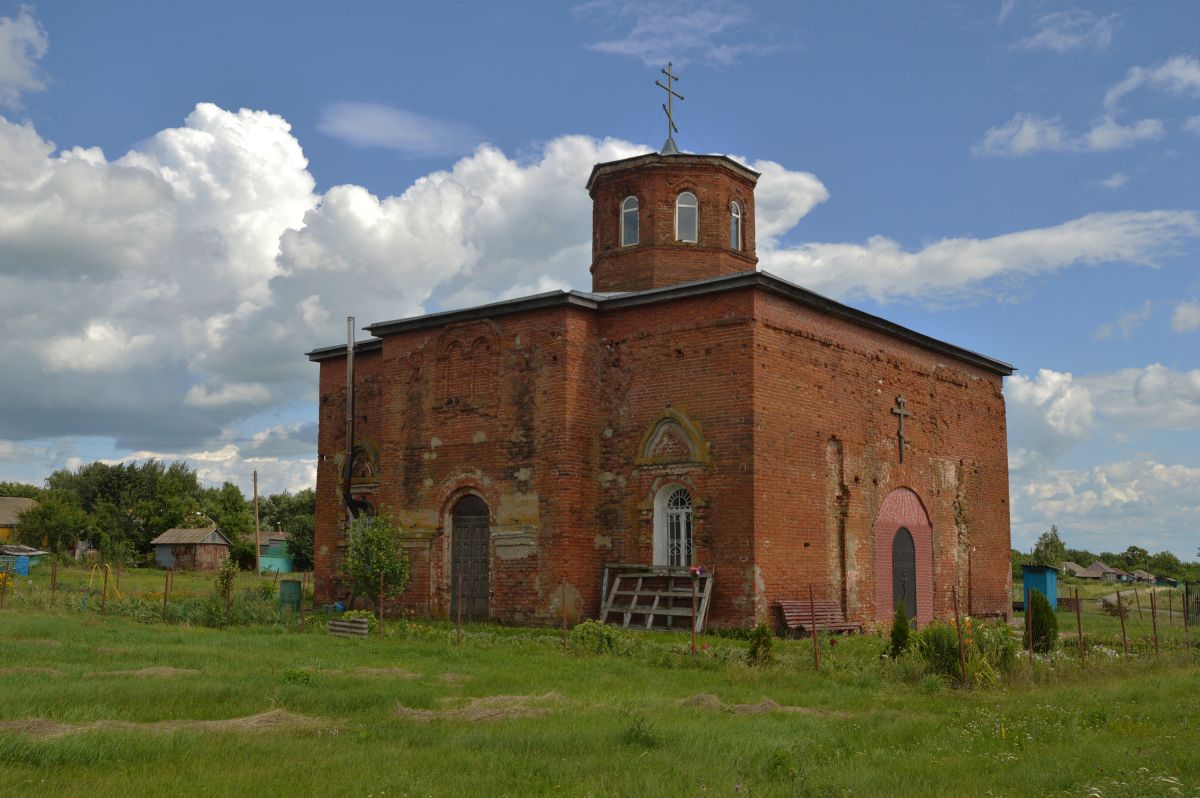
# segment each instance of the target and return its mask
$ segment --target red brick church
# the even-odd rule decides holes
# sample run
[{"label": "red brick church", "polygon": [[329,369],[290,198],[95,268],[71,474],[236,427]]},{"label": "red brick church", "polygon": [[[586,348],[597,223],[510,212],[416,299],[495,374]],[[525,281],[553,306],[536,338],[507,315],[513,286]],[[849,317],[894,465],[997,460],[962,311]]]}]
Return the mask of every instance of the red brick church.
[{"label": "red brick church", "polygon": [[350,513],[388,511],[402,524],[413,576],[399,604],[420,615],[483,618],[515,623],[554,622],[565,608],[573,618],[598,616],[609,566],[618,563],[678,569],[700,563],[712,574],[709,625],[744,626],[771,618],[773,602],[810,597],[838,604],[848,619],[866,624],[887,619],[899,600],[922,622],[952,614],[956,590],[964,613],[1005,616],[1011,608],[1006,428],[1002,381],[1013,367],[818,295],[756,268],[754,189],[759,174],[724,156],[678,154],[669,150],[596,165],[586,185],[593,200],[592,290],[547,293],[471,308],[370,324],[371,339],[354,343],[352,413],[347,414],[347,345],[316,349],[307,356],[320,365],[316,554],[317,593],[324,601],[345,595],[338,573]]}]

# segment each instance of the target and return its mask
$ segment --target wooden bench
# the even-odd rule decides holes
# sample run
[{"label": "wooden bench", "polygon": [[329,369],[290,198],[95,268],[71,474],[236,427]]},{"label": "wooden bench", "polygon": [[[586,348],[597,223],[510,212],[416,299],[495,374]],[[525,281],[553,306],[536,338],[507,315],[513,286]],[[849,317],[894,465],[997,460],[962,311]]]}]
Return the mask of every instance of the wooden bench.
[{"label": "wooden bench", "polygon": [[784,600],[774,605],[778,608],[785,635],[796,634],[803,636],[815,631],[826,631],[842,633],[861,632],[861,624],[847,622],[839,604],[829,600],[816,600],[812,602],[805,600]]},{"label": "wooden bench", "polygon": [[367,637],[369,634],[369,621],[365,618],[351,618],[349,619],[330,619],[327,623],[327,628],[328,632],[336,636],[345,637],[355,636],[360,637]]}]

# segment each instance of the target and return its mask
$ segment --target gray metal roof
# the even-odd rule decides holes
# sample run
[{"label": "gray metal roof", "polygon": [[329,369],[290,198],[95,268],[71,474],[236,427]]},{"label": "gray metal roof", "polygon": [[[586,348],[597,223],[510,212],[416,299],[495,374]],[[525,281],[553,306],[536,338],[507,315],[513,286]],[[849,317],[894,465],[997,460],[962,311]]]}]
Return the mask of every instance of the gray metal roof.
[{"label": "gray metal roof", "polygon": [[36,500],[30,498],[16,497],[0,497],[0,526],[17,526],[19,522],[19,514],[37,506]]},{"label": "gray metal roof", "polygon": [[[377,338],[355,344],[355,353],[379,348],[382,342],[378,336],[442,326],[451,323],[487,318],[556,306],[574,306],[597,312],[608,312],[634,307],[751,288],[757,288],[791,300],[811,309],[890,336],[925,349],[963,361],[1003,376],[1010,376],[1016,369],[1010,364],[922,334],[885,319],[828,298],[764,271],[752,270],[744,272],[640,291],[604,294],[576,291],[555,291],[468,308],[374,323],[363,328]],[[317,361],[345,355],[346,345],[317,348],[306,354],[310,360]]]},{"label": "gray metal roof", "polygon": [[[173,545],[199,544],[208,542],[221,543],[230,546],[230,541],[214,526],[201,528],[174,528],[166,531],[151,541],[152,545],[166,544]],[[219,539],[210,541],[210,537],[214,536]]]}]

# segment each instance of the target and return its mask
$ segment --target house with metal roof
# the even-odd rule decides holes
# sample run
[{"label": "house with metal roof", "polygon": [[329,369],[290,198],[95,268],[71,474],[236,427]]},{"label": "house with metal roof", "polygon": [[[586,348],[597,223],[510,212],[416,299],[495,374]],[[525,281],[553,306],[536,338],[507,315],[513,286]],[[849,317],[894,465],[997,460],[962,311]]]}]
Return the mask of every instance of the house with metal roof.
[{"label": "house with metal roof", "polygon": [[162,568],[182,570],[215,570],[229,555],[231,543],[215,526],[198,528],[174,528],[166,531],[151,541],[154,548],[156,565]]}]

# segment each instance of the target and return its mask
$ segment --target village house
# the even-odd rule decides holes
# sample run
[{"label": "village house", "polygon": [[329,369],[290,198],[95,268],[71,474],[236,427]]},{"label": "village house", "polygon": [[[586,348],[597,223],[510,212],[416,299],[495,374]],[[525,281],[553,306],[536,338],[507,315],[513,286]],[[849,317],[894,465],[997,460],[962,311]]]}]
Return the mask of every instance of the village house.
[{"label": "village house", "polygon": [[16,497],[0,497],[0,543],[17,542],[20,523],[20,514],[37,506],[36,500],[30,498]]},{"label": "village house", "polygon": [[663,151],[595,165],[585,187],[593,200],[592,290],[553,292],[366,326],[371,339],[313,350],[307,356],[320,366],[315,573],[318,598],[328,602],[347,594],[340,572],[350,515],[388,511],[403,527],[412,577],[398,604],[408,611],[519,623],[552,623],[565,609],[570,618],[596,617],[620,563],[674,572],[700,564],[711,578],[710,624],[744,627],[772,617],[776,601],[815,597],[861,625],[886,621],[899,602],[920,622],[952,615],[956,595],[963,612],[1002,617],[1012,612],[1006,426],[1002,381],[1013,367],[832,300],[755,268],[755,171],[726,156],[679,154],[670,140]]},{"label": "village house", "polygon": [[150,541],[155,553],[155,562],[158,567],[179,570],[216,570],[229,555],[230,541],[214,526],[198,528],[171,528]]}]

